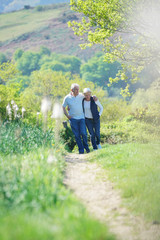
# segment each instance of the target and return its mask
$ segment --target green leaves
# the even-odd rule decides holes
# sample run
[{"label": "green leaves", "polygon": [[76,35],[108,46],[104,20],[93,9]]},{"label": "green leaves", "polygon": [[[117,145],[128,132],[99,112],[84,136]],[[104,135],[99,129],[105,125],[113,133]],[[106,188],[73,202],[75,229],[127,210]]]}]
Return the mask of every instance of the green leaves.
[{"label": "green leaves", "polygon": [[[85,43],[81,45],[82,48],[91,47],[95,44],[99,44],[103,46],[106,61],[114,63],[113,62],[117,61],[122,63],[122,68],[121,73],[116,76],[115,79],[110,80],[110,85],[114,82],[120,80],[133,83],[137,82],[139,80],[138,73],[141,72],[145,65],[154,61],[156,65],[160,58],[158,46],[152,36],[148,36],[146,28],[149,27],[150,22],[147,20],[145,14],[141,19],[141,12],[144,12],[147,6],[154,10],[156,7],[156,1],[148,2],[150,1],[132,0],[134,1],[126,0],[97,0],[93,1],[89,0],[81,1],[83,0],[72,0],[71,3],[72,9],[83,14],[81,22],[70,22],[68,26],[72,27],[76,35],[83,36]],[[122,92],[123,94],[128,92],[129,86],[127,86]],[[159,55],[155,58],[154,50]],[[126,70],[131,73],[126,76]],[[154,28],[154,25],[151,21],[151,27]],[[148,22],[148,25],[144,25]],[[158,20],[156,16],[154,17]]]},{"label": "green leaves", "polygon": [[15,153],[19,153],[24,154],[22,153],[28,152],[34,149],[36,149],[43,146],[51,145],[54,141],[54,136],[52,130],[47,130],[49,131],[45,132],[44,133],[42,129],[35,126],[26,125],[26,124],[19,122],[20,123],[12,122],[10,123],[5,124],[7,125],[1,125],[0,132],[0,152],[6,155]]}]

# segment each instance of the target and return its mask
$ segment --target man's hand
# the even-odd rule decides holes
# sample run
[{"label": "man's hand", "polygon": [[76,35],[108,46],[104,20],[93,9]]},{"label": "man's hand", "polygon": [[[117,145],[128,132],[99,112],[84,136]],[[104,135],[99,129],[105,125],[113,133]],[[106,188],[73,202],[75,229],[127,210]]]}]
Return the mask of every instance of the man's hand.
[{"label": "man's hand", "polygon": [[97,101],[98,99],[94,94],[93,97],[94,101]]},{"label": "man's hand", "polygon": [[66,117],[70,120],[72,118],[67,112],[65,108],[66,107],[63,107],[63,111]]}]

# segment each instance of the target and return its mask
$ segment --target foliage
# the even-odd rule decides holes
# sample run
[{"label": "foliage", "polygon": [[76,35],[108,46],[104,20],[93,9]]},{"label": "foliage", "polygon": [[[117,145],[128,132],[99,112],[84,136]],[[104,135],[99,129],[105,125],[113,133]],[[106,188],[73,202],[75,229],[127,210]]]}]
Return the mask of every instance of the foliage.
[{"label": "foliage", "polygon": [[8,104],[9,103],[14,99],[17,103],[18,105],[20,101],[19,96],[20,85],[18,83],[16,84],[10,84],[9,86],[3,85],[1,83],[0,88],[0,116],[1,116],[0,118],[5,119],[6,117],[6,108]]},{"label": "foliage", "polygon": [[19,122],[14,121],[10,122],[8,121],[3,124],[2,123],[0,130],[0,152],[6,154],[4,155],[16,153],[21,153],[21,154],[38,148],[44,146],[44,147],[52,144],[54,141],[53,131],[51,129],[46,132],[43,132],[43,131],[40,127],[28,125],[22,122],[18,121]]},{"label": "foliage", "polygon": [[[155,13],[155,17],[158,23],[157,1],[147,1],[136,0],[132,1],[124,0],[121,1],[117,0],[103,0],[101,1],[97,0],[93,2],[89,0],[84,1],[82,0],[71,0],[72,10],[83,13],[82,22],[69,22],[69,26],[72,27],[76,35],[85,37],[86,43],[82,44],[82,48],[90,47],[96,44],[100,44],[103,46],[106,60],[110,62],[116,61],[121,62],[122,70],[118,71],[116,78],[109,78],[111,84],[120,80],[128,83],[125,90],[122,92],[123,96],[130,96],[129,89],[130,83],[135,83],[138,79],[137,73],[141,72],[145,65],[153,63],[157,66],[159,59],[159,48],[158,25],[155,26],[155,19],[153,22],[151,14]],[[154,30],[149,32],[148,24]],[[128,76],[128,70],[131,70],[131,76]],[[155,58],[155,52],[157,52],[156,59]],[[145,8],[147,4],[148,8]],[[157,28],[157,31],[153,31]]]},{"label": "foliage", "polygon": [[128,102],[121,99],[113,98],[114,99],[108,98],[107,101],[104,99],[100,100],[103,106],[103,112],[101,116],[101,122],[107,123],[109,122],[120,121],[122,120],[129,115],[130,115],[131,111],[131,107],[129,103]]},{"label": "foliage", "polygon": [[160,127],[155,126],[151,123],[147,123],[142,121],[139,121],[135,120],[133,116],[128,116],[127,118],[122,121],[116,121],[111,123],[105,124],[101,124],[101,142],[103,143],[116,144],[121,143],[134,142],[147,143],[151,141],[158,141],[159,139],[160,131]]},{"label": "foliage", "polygon": [[159,78],[153,82],[150,86],[150,88],[146,89],[137,89],[136,93],[132,96],[131,102],[134,107],[146,107],[150,104],[159,103],[160,101],[160,78]]},{"label": "foliage", "polygon": [[70,127],[66,126],[68,127],[62,129],[60,133],[60,135],[65,145],[66,150],[71,151],[73,150],[76,144],[75,138],[72,131]]},{"label": "foliage", "polygon": [[14,53],[13,57],[15,61],[16,61],[21,58],[24,52],[22,49],[17,49]]},{"label": "foliage", "polygon": [[12,62],[8,62],[10,61],[6,62],[5,62],[0,65],[0,79],[2,82],[3,83],[8,81],[8,80],[13,78],[18,72],[16,64],[15,64]]},{"label": "foliage", "polygon": [[0,64],[4,64],[3,63],[8,61],[8,60],[5,54],[0,52]]},{"label": "foliage", "polygon": [[[81,71],[80,71],[82,78],[86,80],[87,81],[91,81],[98,85],[98,86],[102,86],[108,90],[109,94],[109,96],[111,96],[110,89],[108,86],[110,77],[116,77],[116,74],[121,67],[119,63],[118,62],[110,63],[106,62],[104,59],[104,55],[100,56],[95,55],[95,56],[88,60],[88,62],[81,65]],[[123,87],[124,85],[124,83],[122,82],[120,83],[115,85],[115,87],[120,88],[122,84]]]},{"label": "foliage", "polygon": [[[65,164],[62,154],[63,155],[65,152],[60,142],[57,149],[53,143],[50,148],[43,143],[45,148],[37,148],[35,142],[39,143],[40,139],[42,138],[40,129],[22,124],[10,123],[11,124],[1,127],[7,129],[5,136],[5,142],[15,144],[15,139],[12,141],[10,136],[11,130],[17,131],[21,130],[25,130],[28,137],[33,144],[33,147],[15,155],[11,150],[9,156],[0,153],[0,206],[1,210],[0,215],[0,238],[3,240],[13,239],[13,237],[18,240],[26,240],[30,238],[39,239],[53,239],[57,240],[60,239],[64,240],[69,239],[71,235],[73,240],[80,239],[83,235],[84,239],[92,240],[103,239],[114,240],[115,238],[106,229],[106,227],[90,217],[84,208],[64,186],[63,181],[63,176]],[[46,142],[50,142],[49,133],[46,137]],[[18,153],[19,145],[16,149]]]},{"label": "foliage", "polygon": [[156,143],[150,142],[147,144],[133,143],[113,145],[115,146],[105,145],[101,151],[97,151],[96,154],[92,155],[92,160],[97,162],[107,170],[107,174],[110,180],[114,182],[114,186],[120,189],[124,204],[133,211],[141,215],[150,221],[159,222],[160,220],[160,213],[159,204],[160,194],[159,190],[160,186],[159,176],[160,160],[159,162],[160,155],[159,150],[160,146],[159,142]]},{"label": "foliage", "polygon": [[40,57],[38,53],[34,53],[29,51],[27,51],[23,53],[20,58],[17,59],[17,66],[18,70],[22,72],[23,75],[30,75],[32,71],[40,69],[39,68],[39,59]]}]

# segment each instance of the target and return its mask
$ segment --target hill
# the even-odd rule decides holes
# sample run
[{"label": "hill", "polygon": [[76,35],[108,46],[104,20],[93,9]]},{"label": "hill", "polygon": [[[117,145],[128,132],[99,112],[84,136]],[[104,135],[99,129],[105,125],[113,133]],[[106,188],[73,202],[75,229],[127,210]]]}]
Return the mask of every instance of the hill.
[{"label": "hill", "polygon": [[[38,6],[34,8],[25,9],[14,12],[1,14],[0,17],[0,52],[6,53],[10,58],[14,52],[18,48],[25,50],[38,50],[41,45],[46,46],[53,52],[60,53],[77,56],[83,59],[87,59],[94,54],[93,47],[92,49],[88,48],[88,49],[82,51],[78,45],[83,42],[78,37],[74,35],[72,29],[68,28],[67,22],[70,20],[78,20],[79,16],[78,14],[70,10],[69,4],[65,3],[61,4],[56,4],[45,6]],[[97,45],[95,49],[98,49]]]},{"label": "hill", "polygon": [[69,2],[71,0],[33,0],[35,1],[29,0],[0,0],[0,11],[1,13],[4,12],[16,11],[21,9],[26,5],[33,6],[31,7],[35,6],[40,5],[45,5],[59,3]]}]

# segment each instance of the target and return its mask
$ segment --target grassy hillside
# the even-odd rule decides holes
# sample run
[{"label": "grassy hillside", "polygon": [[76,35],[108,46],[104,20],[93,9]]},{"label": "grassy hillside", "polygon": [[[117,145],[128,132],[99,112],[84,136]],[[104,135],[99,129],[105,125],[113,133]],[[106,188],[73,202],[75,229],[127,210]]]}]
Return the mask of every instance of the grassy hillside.
[{"label": "grassy hillside", "polygon": [[73,32],[72,29],[68,28],[67,21],[75,19],[78,20],[78,15],[70,10],[69,4],[54,4],[49,6],[44,6],[40,8],[36,7],[32,9],[25,10],[25,9],[15,12],[3,14],[0,15],[0,52],[4,52],[11,56],[16,49],[19,48],[26,50],[32,49],[37,50],[41,45],[46,46],[52,50],[53,52],[69,54],[75,55],[83,58],[87,58],[89,56],[93,54],[93,49],[88,49],[84,51],[81,51],[79,45],[80,41],[79,37],[76,37]]},{"label": "grassy hillside", "polygon": [[28,5],[34,7],[32,6],[43,5],[52,4],[65,2],[69,2],[69,0],[33,0],[35,1],[29,0],[1,0],[0,3],[0,12],[8,12],[22,9],[25,5]]}]

